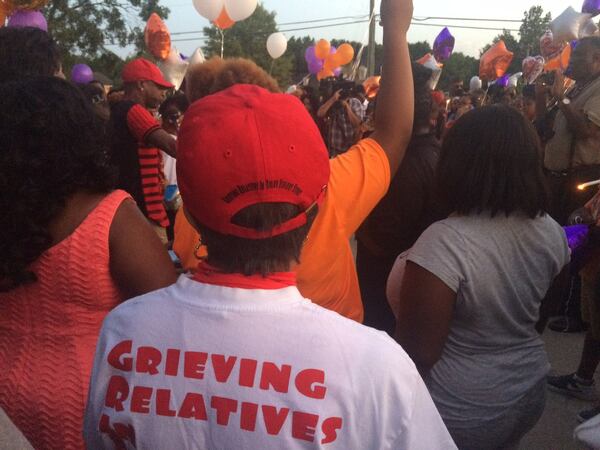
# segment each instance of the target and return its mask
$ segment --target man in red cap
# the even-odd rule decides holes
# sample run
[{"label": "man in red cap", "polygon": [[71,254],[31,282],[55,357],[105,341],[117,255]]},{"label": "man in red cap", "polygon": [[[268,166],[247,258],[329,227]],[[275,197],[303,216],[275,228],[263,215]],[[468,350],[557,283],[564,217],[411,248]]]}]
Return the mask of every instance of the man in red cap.
[{"label": "man in red cap", "polygon": [[[327,150],[316,125],[300,101],[291,95],[271,93],[257,86],[239,84],[194,103],[187,112],[179,134],[178,180],[188,217],[201,234],[210,254],[193,278],[181,277],[176,285],[124,303],[107,317],[100,336],[90,388],[84,432],[88,448],[207,449],[455,449],[454,445],[413,363],[399,346],[385,334],[363,326],[312,303],[298,292],[294,269],[320,206],[326,204],[330,170]],[[405,93],[412,100],[410,64],[406,35],[412,15],[411,0],[383,0],[381,9],[385,28],[386,76],[381,93],[385,112]],[[403,141],[390,119],[379,121],[383,128],[376,136],[400,163]]]},{"label": "man in red cap", "polygon": [[124,68],[122,73],[125,95],[123,100],[112,107],[111,114],[111,160],[118,170],[118,188],[125,190],[133,197],[140,209],[152,224],[160,238],[166,243],[166,228],[169,222],[163,200],[163,187],[161,181],[161,164],[160,149],[176,158],[176,143],[174,138],[161,128],[160,123],[148,110],[156,110],[165,99],[167,91],[175,86],[165,80],[159,68],[149,61],[139,58],[128,63]]}]

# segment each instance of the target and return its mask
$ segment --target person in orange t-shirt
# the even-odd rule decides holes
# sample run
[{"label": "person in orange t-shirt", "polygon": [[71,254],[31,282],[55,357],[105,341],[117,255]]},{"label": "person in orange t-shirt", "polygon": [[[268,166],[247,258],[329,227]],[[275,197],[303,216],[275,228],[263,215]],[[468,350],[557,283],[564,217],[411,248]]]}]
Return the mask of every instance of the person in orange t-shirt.
[{"label": "person in orange t-shirt", "polygon": [[[386,71],[379,94],[374,133],[370,137],[359,142],[348,151],[330,162],[331,173],[325,198],[303,250],[297,270],[298,287],[303,296],[324,307],[358,322],[363,322],[363,309],[356,270],[349,240],[365,219],[387,192],[391,179],[399,168],[412,134],[414,103],[412,72],[404,34],[388,29],[384,42]],[[186,269],[195,270],[194,254],[199,238],[180,210],[176,225],[174,249]],[[224,61],[219,73],[212,78],[213,88],[192,90],[213,93],[247,80],[248,76],[239,70],[240,60]],[[261,77],[252,77],[256,84],[269,88],[268,76],[265,72]],[[189,80],[194,83],[193,73]],[[203,70],[200,64],[196,70]],[[234,80],[236,75],[241,81]]]}]

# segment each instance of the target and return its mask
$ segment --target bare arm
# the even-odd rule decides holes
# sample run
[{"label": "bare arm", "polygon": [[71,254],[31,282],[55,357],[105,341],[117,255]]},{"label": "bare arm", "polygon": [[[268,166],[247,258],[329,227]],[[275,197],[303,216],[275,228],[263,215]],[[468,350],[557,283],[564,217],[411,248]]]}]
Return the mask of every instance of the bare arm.
[{"label": "bare arm", "polygon": [[126,297],[131,298],[171,285],[176,281],[177,277],[174,267],[167,252],[147,220],[140,211],[132,200],[126,200],[119,208],[110,229],[110,266],[111,274]]},{"label": "bare arm", "polygon": [[339,100],[341,92],[341,90],[335,93],[331,98],[320,107],[317,113],[317,117],[321,119],[325,118],[327,115],[332,106]]},{"label": "bare arm", "polygon": [[384,64],[375,120],[375,131],[371,137],[379,143],[389,158],[392,177],[395,175],[401,163],[412,134],[414,115],[414,91],[411,62],[408,48],[407,33],[412,18],[413,10],[412,0],[382,0],[381,14],[384,31]]},{"label": "bare arm", "polygon": [[559,106],[564,115],[567,120],[567,123],[570,130],[577,138],[582,140],[600,137],[600,128],[590,121],[589,121],[583,111],[579,111],[572,107],[572,105],[566,105],[559,101]]},{"label": "bare arm", "polygon": [[555,82],[552,88],[552,93],[557,100],[559,107],[566,119],[569,130],[579,139],[586,140],[584,139],[596,138],[600,137],[600,128],[588,120],[583,111],[576,110],[572,105],[563,104],[563,100],[565,96],[565,75],[556,71]]},{"label": "bare arm", "polygon": [[145,143],[150,146],[158,148],[166,153],[171,157],[176,158],[177,150],[176,140],[162,128],[158,128],[147,135],[145,139]]},{"label": "bare arm", "polygon": [[425,269],[409,261],[406,267],[400,293],[399,306],[395,338],[413,360],[422,376],[425,376],[440,358],[448,336],[454,308],[456,301],[456,293],[452,290],[437,277]]},{"label": "bare arm", "polygon": [[347,100],[343,104],[346,110],[349,119],[351,124],[356,128],[359,128],[362,123],[362,121],[354,112],[351,106]]}]

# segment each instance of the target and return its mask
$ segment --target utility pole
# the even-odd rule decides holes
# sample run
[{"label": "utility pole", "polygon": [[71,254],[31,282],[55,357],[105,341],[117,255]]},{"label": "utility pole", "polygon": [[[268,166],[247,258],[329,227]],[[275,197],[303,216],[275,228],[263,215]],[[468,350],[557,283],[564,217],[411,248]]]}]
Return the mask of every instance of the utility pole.
[{"label": "utility pole", "polygon": [[375,40],[376,34],[376,22],[374,12],[375,14],[375,0],[370,0],[370,17],[371,19],[369,32],[368,55],[368,77],[375,75],[375,58],[376,44]]}]

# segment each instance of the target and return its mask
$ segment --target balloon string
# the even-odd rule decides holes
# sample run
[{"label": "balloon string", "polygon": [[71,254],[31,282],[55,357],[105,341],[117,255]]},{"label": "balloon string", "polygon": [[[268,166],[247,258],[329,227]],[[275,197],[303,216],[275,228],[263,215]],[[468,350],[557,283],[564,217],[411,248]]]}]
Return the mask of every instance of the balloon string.
[{"label": "balloon string", "polygon": [[273,75],[272,74],[274,67],[275,62],[274,58],[271,62],[269,73],[269,75]]},{"label": "balloon string", "polygon": [[224,57],[224,39],[225,35],[223,30],[220,27],[219,30],[221,37],[221,59],[225,58]]},{"label": "balloon string", "polygon": [[482,101],[482,105],[485,105],[487,100],[488,95],[490,87],[491,87],[491,83],[492,82],[488,81],[488,85],[486,90]]},{"label": "balloon string", "polygon": [[352,68],[352,72],[350,80],[355,81],[365,47],[366,47],[366,42],[368,38],[369,34],[369,30],[372,22],[374,21],[376,16],[375,11],[372,12],[369,22],[367,25],[367,30],[362,40],[362,44],[357,55],[354,63]]}]

